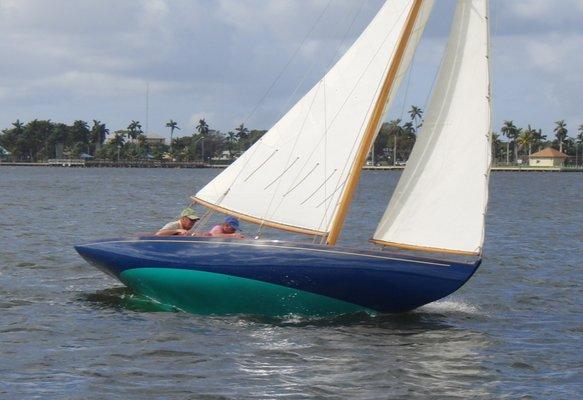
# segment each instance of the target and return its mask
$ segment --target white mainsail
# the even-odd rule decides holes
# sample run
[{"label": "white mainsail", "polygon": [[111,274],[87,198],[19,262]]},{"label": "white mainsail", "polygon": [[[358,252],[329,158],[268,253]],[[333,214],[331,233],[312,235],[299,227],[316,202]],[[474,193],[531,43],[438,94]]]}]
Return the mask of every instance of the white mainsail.
[{"label": "white mainsail", "polygon": [[480,254],[483,246],[485,217],[488,197],[488,184],[491,159],[490,142],[491,115],[490,92],[488,6],[486,0],[459,0],[455,14],[452,29],[444,58],[421,132],[388,207],[373,237],[374,243],[405,248],[432,250],[465,254]]},{"label": "white mainsail", "polygon": [[381,89],[394,60],[396,51],[414,9],[417,11],[412,33],[406,44],[404,55],[399,61],[397,72],[384,108],[389,106],[408,67],[433,5],[433,0],[391,0],[386,3],[363,33],[335,66],[260,140],[230,166],[196,194],[193,200],[204,206],[254,222],[301,233],[325,234],[329,231],[350,173],[374,109],[380,98]]}]

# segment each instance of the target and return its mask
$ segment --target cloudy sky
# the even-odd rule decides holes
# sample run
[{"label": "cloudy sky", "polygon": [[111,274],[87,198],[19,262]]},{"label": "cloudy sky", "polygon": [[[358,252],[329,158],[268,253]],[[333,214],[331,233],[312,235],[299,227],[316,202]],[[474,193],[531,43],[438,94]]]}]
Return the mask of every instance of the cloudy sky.
[{"label": "cloudy sky", "polygon": [[[123,128],[133,119],[138,120],[152,132],[167,136],[164,123],[172,117],[183,129],[181,134],[191,134],[198,118],[205,117],[212,127],[227,132],[244,120],[252,128],[268,128],[327,71],[331,63],[347,48],[380,8],[383,0],[0,0],[0,130],[17,120],[28,121],[35,118],[66,122],[97,119],[107,123],[111,130]],[[494,122],[496,129],[504,119],[512,119],[520,126],[530,123],[550,133],[554,120],[567,119],[572,137],[583,119],[583,0],[491,0],[491,9],[494,85]],[[455,4],[454,0],[436,0],[434,12],[416,56],[412,70],[388,119],[401,117],[410,104],[424,106],[439,63]],[[146,119],[146,87],[149,91],[149,113]],[[262,96],[276,82],[263,101]]]}]

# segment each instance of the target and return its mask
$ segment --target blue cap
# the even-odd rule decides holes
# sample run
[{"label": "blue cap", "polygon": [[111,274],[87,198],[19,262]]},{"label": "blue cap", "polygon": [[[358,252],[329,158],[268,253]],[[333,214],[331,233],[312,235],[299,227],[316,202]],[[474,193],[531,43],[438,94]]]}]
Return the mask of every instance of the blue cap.
[{"label": "blue cap", "polygon": [[239,225],[239,221],[238,219],[234,217],[229,216],[225,218],[224,222],[228,224],[236,230],[240,230]]}]

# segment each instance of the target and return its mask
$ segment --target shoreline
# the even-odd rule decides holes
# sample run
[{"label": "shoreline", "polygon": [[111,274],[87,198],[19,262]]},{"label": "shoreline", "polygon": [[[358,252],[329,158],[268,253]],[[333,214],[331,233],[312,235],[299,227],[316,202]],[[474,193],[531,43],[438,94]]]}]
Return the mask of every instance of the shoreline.
[{"label": "shoreline", "polygon": [[[154,162],[132,161],[95,161],[73,160],[51,160],[48,162],[0,162],[0,167],[4,166],[11,167],[41,167],[64,168],[161,168],[184,169],[224,169],[228,167],[228,164],[212,164],[197,162]],[[500,172],[583,172],[583,167],[539,167],[498,165],[492,167],[491,171]],[[377,171],[399,171],[404,169],[404,166],[364,166],[362,170]]]}]

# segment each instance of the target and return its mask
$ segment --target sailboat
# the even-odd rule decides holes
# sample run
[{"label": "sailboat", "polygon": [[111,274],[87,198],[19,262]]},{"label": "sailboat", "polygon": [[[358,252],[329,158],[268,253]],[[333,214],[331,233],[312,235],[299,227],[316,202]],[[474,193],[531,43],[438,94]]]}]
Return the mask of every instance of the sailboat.
[{"label": "sailboat", "polygon": [[487,0],[458,0],[451,31],[423,125],[411,156],[371,240],[377,247],[369,249],[353,249],[336,245],[371,145],[409,67],[433,6],[434,0],[388,0],[361,35],[326,75],[277,122],[265,135],[231,165],[192,197],[193,204],[264,227],[315,237],[314,243],[256,239],[232,239],[205,237],[159,237],[147,236],[97,241],[75,247],[85,259],[142,295],[185,311],[206,314],[316,315],[325,316],[356,312],[389,313],[406,312],[449,295],[464,285],[477,270],[482,260],[490,165],[490,134],[491,116],[488,11]]}]

